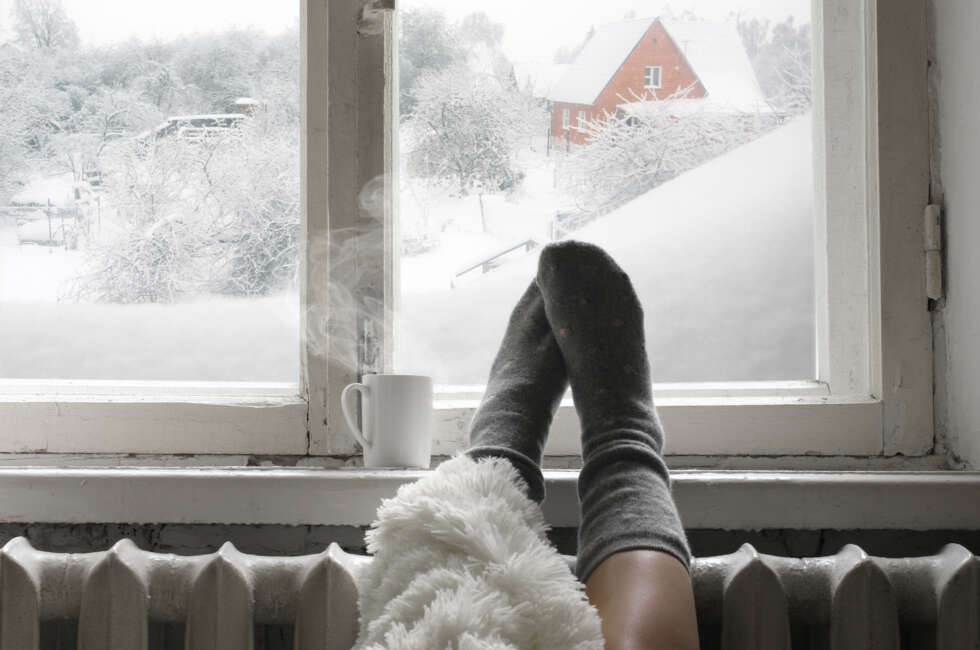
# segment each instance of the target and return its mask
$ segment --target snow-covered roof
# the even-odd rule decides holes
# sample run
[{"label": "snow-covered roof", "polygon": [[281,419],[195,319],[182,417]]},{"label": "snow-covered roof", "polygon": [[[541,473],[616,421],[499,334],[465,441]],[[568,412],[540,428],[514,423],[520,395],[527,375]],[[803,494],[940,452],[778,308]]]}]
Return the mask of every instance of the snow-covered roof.
[{"label": "snow-covered roof", "polygon": [[550,101],[592,105],[613,76],[619,69],[633,50],[639,40],[648,30],[655,19],[647,18],[612,23],[599,27],[585,45],[574,61],[555,85],[548,97]]},{"label": "snow-covered roof", "polygon": [[569,64],[561,64],[539,61],[518,61],[513,63],[513,71],[516,82],[520,91],[528,93],[534,97],[548,97],[557,83],[569,68]]},{"label": "snow-covered roof", "polygon": [[[769,110],[734,22],[687,21],[659,19],[668,34],[683,54],[706,90],[711,103],[734,110],[753,112],[765,112]],[[621,67],[641,38],[657,19],[649,18],[612,23],[598,28],[549,95],[551,101],[591,105],[595,103],[602,91]]]},{"label": "snow-covered roof", "polygon": [[734,110],[754,112],[769,110],[768,106],[734,23],[730,22],[684,21],[664,19],[660,22],[682,53],[705,88],[712,103],[719,106],[727,106]]}]

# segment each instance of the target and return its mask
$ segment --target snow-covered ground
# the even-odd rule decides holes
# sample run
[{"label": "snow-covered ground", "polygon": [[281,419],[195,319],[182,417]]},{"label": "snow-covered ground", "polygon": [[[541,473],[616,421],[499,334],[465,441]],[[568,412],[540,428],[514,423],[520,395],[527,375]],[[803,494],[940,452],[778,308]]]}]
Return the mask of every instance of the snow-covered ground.
[{"label": "snow-covered ground", "polygon": [[[542,242],[548,241],[548,229],[557,209],[567,206],[554,186],[555,157],[546,157],[544,137],[534,142],[534,147],[522,150],[519,160],[526,175],[519,187],[513,192],[483,196],[488,233],[483,232],[478,196],[454,197],[444,191],[437,191],[408,180],[404,181],[399,206],[403,234],[411,234],[423,221],[436,230],[446,228],[439,235],[439,247],[421,255],[403,256],[401,260],[401,282],[404,295],[439,289],[448,289],[457,272],[516,243],[530,239]],[[456,279],[457,286],[472,281],[479,271],[475,271]]]},{"label": "snow-covered ground", "polygon": [[15,226],[0,221],[0,378],[149,380],[299,382],[299,302],[296,294],[250,299],[213,297],[169,305],[126,305],[59,302],[69,284],[81,269],[83,253],[58,247],[18,245]]},{"label": "snow-covered ground", "polygon": [[[632,276],[646,310],[648,345],[657,381],[800,379],[814,375],[813,238],[810,118],[803,118],[667,183],[575,233],[576,238],[604,246]],[[81,304],[59,301],[72,279],[81,271],[84,251],[18,244],[15,224],[0,222],[0,377],[31,378],[296,382],[298,375],[298,297],[294,294],[255,299],[207,297],[166,305]],[[484,382],[511,308],[534,275],[537,252],[515,251],[485,275],[479,269],[454,279],[460,269],[523,239],[547,242],[549,221],[569,204],[554,186],[555,157],[546,157],[542,141],[521,154],[526,177],[517,191],[483,197],[488,230],[484,233],[477,196],[458,198],[417,185],[404,187],[400,201],[403,232],[410,233],[425,222],[439,234],[438,246],[423,254],[402,257],[395,369],[432,375],[438,383],[475,384]]]},{"label": "snow-covered ground", "polygon": [[54,207],[70,206],[72,198],[72,188],[74,184],[73,175],[69,172],[51,176],[37,175],[28,180],[25,184],[10,200],[11,204],[20,205],[46,205],[50,202]]},{"label": "snow-covered ground", "polygon": [[[757,140],[678,177],[576,232],[574,238],[604,246],[632,277],[646,312],[647,345],[656,381],[697,381],[802,379],[814,377],[814,293],[811,120],[805,116]],[[450,239],[446,245],[425,255],[405,260],[396,346],[396,366],[399,371],[432,374],[438,383],[475,384],[484,382],[511,309],[534,275],[536,251],[451,289],[447,275],[465,255],[454,248],[461,242]],[[494,217],[515,224],[539,214],[549,215],[544,206],[530,210],[519,204],[506,214],[504,204]],[[458,203],[454,209],[472,211],[479,226],[479,208]]]}]

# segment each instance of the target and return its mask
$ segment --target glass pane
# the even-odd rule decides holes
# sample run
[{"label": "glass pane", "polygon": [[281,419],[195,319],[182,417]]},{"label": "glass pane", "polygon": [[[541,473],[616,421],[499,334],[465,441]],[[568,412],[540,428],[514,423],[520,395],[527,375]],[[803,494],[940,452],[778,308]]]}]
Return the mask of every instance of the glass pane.
[{"label": "glass pane", "polygon": [[400,4],[400,302],[397,316],[396,369],[429,374],[440,384],[483,384],[511,309],[533,276],[542,245],[566,237],[595,243],[607,249],[632,277],[645,308],[648,348],[657,382],[814,379],[815,375],[810,0],[705,0],[656,4],[618,0],[602,3],[404,0]]},{"label": "glass pane", "polygon": [[260,3],[235,0],[19,0],[3,4],[0,38],[0,144],[0,378],[292,382],[298,381],[299,91],[299,3]]}]

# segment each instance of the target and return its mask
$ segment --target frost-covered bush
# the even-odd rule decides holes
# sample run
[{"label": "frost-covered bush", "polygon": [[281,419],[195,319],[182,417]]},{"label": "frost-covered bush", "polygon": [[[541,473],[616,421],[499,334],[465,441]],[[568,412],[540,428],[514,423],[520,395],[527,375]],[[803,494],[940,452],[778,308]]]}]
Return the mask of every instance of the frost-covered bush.
[{"label": "frost-covered bush", "polygon": [[587,144],[574,148],[560,164],[559,179],[580,212],[587,217],[603,214],[692,168],[755,138],[775,124],[776,118],[771,115],[735,112],[698,99],[688,99],[684,90],[664,99],[638,99],[629,103],[627,110],[575,126],[587,136]]},{"label": "frost-covered bush", "polygon": [[234,295],[262,295],[289,286],[296,276],[299,221],[298,131],[282,126],[260,114],[235,128],[215,130],[201,140],[175,136],[123,143],[107,154],[104,169],[107,234],[87,246],[89,272],[76,283],[76,298],[117,302],[171,301],[185,294],[216,291]]},{"label": "frost-covered bush", "polygon": [[213,200],[210,204],[216,229],[214,236],[220,249],[212,283],[213,290],[233,295],[262,295],[289,287],[297,277],[300,206],[298,130],[281,126],[278,122],[259,115],[245,123],[239,130],[238,137],[226,143],[224,151],[211,164],[210,169],[215,179],[211,187]]},{"label": "frost-covered bush", "polygon": [[207,248],[207,243],[191,225],[177,219],[164,218],[146,228],[129,227],[105,244],[97,244],[89,253],[89,271],[77,279],[71,293],[73,297],[97,302],[128,303],[168,303],[199,287],[203,269],[202,251]]},{"label": "frost-covered bush", "polygon": [[287,195],[284,191],[283,196],[267,198],[258,204],[240,209],[235,215],[235,233],[226,239],[225,259],[218,273],[216,291],[234,295],[261,295],[289,287],[296,282],[298,266],[299,217],[298,197]]}]

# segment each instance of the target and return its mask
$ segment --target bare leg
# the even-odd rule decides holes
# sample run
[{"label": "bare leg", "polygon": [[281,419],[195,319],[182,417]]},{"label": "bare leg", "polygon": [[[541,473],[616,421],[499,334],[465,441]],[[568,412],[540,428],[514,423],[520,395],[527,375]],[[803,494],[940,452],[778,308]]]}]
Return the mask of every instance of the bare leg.
[{"label": "bare leg", "polygon": [[696,650],[699,646],[694,599],[690,578],[684,566],[673,555],[653,550],[629,550],[610,555],[593,571],[586,583],[586,594],[599,613],[607,650],[637,650],[641,649],[674,650]]}]

